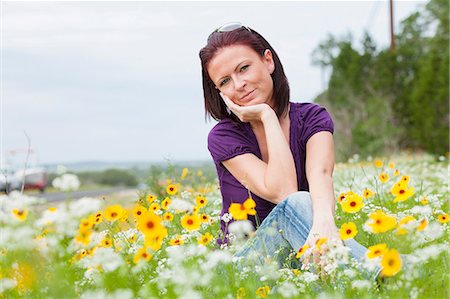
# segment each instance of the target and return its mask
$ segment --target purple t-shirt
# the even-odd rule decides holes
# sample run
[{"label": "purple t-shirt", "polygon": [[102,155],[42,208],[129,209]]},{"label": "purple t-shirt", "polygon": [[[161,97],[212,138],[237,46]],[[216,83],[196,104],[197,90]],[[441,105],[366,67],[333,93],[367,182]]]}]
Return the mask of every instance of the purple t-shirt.
[{"label": "purple t-shirt", "polygon": [[[243,203],[249,196],[248,190],[225,168],[221,162],[245,153],[251,153],[262,160],[262,156],[258,144],[256,137],[253,132],[249,123],[235,123],[227,118],[221,120],[213,127],[208,136],[208,148],[214,161],[217,171],[220,189],[222,196],[222,207],[221,216],[227,212],[231,203]],[[299,191],[304,190],[309,192],[309,188],[305,172],[306,148],[306,144],[311,136],[320,131],[328,131],[333,133],[333,122],[329,114],[325,108],[313,103],[296,103],[290,102],[290,148],[294,159],[297,175],[298,185]],[[250,194],[256,203],[256,209],[259,225],[276,205],[252,193]],[[221,220],[221,229],[226,236],[226,224]],[[255,216],[249,216],[249,219],[257,228]]]}]

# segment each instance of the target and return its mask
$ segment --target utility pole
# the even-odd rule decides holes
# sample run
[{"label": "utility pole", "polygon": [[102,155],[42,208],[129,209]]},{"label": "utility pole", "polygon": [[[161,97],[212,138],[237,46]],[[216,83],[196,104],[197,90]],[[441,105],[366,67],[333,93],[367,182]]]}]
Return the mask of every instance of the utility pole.
[{"label": "utility pole", "polygon": [[395,50],[395,42],[394,27],[393,10],[393,0],[389,0],[390,2],[390,25],[391,39],[390,50],[393,51]]}]

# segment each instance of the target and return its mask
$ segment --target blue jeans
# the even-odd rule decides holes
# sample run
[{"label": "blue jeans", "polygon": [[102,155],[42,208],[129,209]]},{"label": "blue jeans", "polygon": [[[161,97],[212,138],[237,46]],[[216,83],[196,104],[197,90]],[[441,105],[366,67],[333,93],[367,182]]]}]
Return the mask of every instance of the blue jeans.
[{"label": "blue jeans", "polygon": [[[290,195],[276,206],[264,220],[253,238],[245,243],[243,247],[236,255],[236,257],[247,257],[251,252],[256,252],[260,263],[264,264],[264,258],[268,256],[273,259],[276,259],[281,266],[286,260],[289,253],[296,251],[304,245],[311,229],[313,218],[313,213],[311,199],[309,192],[300,191]],[[358,260],[362,262],[364,258],[367,248],[352,239],[343,241],[345,246],[350,248],[350,255]],[[375,274],[375,276],[380,272],[378,268]]]}]

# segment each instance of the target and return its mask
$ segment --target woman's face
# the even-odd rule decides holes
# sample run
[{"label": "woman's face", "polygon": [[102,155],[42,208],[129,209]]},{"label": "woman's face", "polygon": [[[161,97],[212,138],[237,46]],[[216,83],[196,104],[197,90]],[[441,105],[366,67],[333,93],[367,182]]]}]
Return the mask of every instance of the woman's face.
[{"label": "woman's face", "polygon": [[208,64],[207,69],[209,75],[216,87],[221,93],[225,95],[238,105],[245,106],[263,103],[273,104],[273,82],[271,75],[275,68],[273,59],[270,50],[266,50],[263,57],[257,54],[252,48],[242,45],[234,45],[220,49]]}]

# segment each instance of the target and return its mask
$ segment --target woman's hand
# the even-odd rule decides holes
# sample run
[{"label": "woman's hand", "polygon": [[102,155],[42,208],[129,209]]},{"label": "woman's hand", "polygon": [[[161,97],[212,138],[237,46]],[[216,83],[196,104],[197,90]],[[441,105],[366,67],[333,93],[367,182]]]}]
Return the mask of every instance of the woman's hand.
[{"label": "woman's hand", "polygon": [[240,106],[236,104],[232,101],[224,94],[220,93],[220,94],[226,105],[230,110],[232,112],[243,122],[258,121],[262,121],[266,114],[274,112],[272,108],[267,104],[265,103],[247,106]]}]

